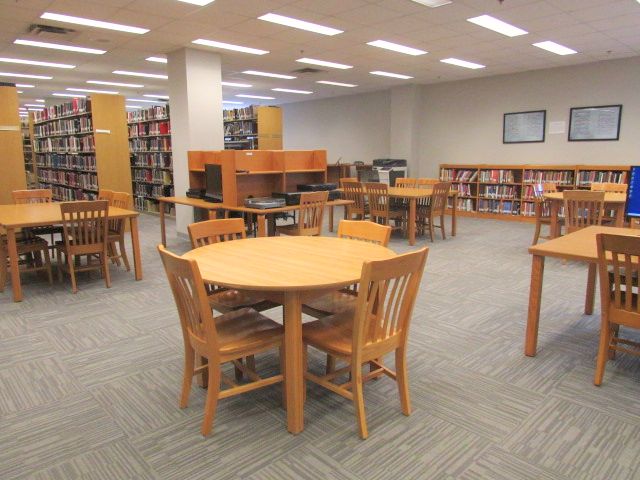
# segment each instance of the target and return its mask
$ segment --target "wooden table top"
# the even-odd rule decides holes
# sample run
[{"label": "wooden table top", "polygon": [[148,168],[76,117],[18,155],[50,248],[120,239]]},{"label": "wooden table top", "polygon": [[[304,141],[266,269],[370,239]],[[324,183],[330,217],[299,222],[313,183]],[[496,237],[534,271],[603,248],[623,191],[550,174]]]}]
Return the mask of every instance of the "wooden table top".
[{"label": "wooden table top", "polygon": [[[263,209],[253,208],[242,206],[237,206],[227,205],[220,203],[207,202],[201,199],[186,197],[160,197],[159,200],[166,203],[174,203],[212,210],[228,210],[262,215],[266,214],[287,212],[300,209],[300,205],[290,205],[282,207]],[[353,203],[353,201],[347,200],[333,200],[326,203],[327,206],[343,206]]]},{"label": "wooden table top", "polygon": [[[626,194],[622,193],[605,192],[605,203],[626,203]],[[550,193],[545,193],[543,196],[544,198],[552,200],[563,200],[563,192],[552,192]]]},{"label": "wooden table top", "polygon": [[391,258],[396,255],[392,250],[372,243],[332,237],[306,237],[281,236],[253,238],[217,243],[198,248],[186,253],[182,257],[196,260],[203,278],[207,282],[232,288],[271,291],[302,291],[326,288],[338,288],[355,283],[360,279],[363,262],[367,260],[378,260]]},{"label": "wooden table top", "polygon": [[[0,225],[9,228],[16,228],[51,225],[55,224],[62,223],[62,216],[59,203],[52,203],[8,204],[0,205]],[[113,219],[139,216],[139,212],[110,206],[108,216]]]},{"label": "wooden table top", "polygon": [[640,230],[635,229],[597,226],[591,226],[563,236],[545,242],[534,246],[529,247],[529,254],[547,256],[579,261],[596,262],[598,257],[597,253],[596,236],[599,233],[603,233],[638,237],[640,242]]}]

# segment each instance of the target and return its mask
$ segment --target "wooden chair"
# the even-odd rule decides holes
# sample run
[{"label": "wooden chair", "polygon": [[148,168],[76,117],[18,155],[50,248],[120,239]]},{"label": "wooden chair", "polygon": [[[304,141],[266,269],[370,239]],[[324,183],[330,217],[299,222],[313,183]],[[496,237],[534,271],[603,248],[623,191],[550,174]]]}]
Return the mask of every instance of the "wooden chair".
[{"label": "wooden chair", "polygon": [[[363,382],[384,374],[397,381],[402,411],[406,416],[411,414],[406,361],[408,330],[428,251],[426,247],[417,251],[386,260],[367,262],[363,265],[355,312],[346,312],[303,324],[303,337],[305,347],[309,345],[346,361],[350,365],[319,377],[307,371],[306,378],[354,402],[361,439],[368,437],[363,394]],[[390,370],[378,360],[390,352],[394,352],[396,372]],[[363,376],[362,365],[373,363],[378,367]],[[347,373],[351,373],[349,381],[341,384],[335,383],[335,379]]]},{"label": "wooden chair", "polygon": [[[208,387],[201,432],[206,437],[212,430],[218,400],[250,391],[283,381],[283,375],[279,374],[266,378],[261,378],[255,370],[237,361],[238,358],[250,356],[282,346],[283,326],[248,308],[235,311],[214,318],[210,309],[203,281],[196,262],[192,260],[184,259],[169,252],[160,244],[158,248],[176,304],[182,329],[185,353],[184,370],[179,406],[183,409],[187,407],[193,376],[197,374],[205,374]],[[232,361],[236,368],[240,368],[253,382],[240,385],[221,373],[221,364]],[[196,356],[205,358],[208,362],[197,368],[195,366]],[[231,387],[222,391],[221,381]]]},{"label": "wooden chair", "polygon": [[[20,259],[19,265],[21,273],[43,271],[47,272],[49,284],[53,285],[51,263],[48,243],[44,240],[38,237],[26,237],[17,242],[17,252]],[[0,235],[0,292],[4,291],[7,282],[8,264],[8,249],[6,235]]]},{"label": "wooden chair", "polygon": [[[119,267],[121,258],[127,271],[130,271],[130,266],[125,247],[126,219],[111,219],[108,223],[108,251],[109,259]],[[112,192],[111,200],[109,202],[109,206],[125,209],[132,209],[132,195],[126,192]]]},{"label": "wooden chair", "polygon": [[98,200],[107,200],[110,205],[113,198],[113,194],[116,193],[112,190],[106,189],[99,189],[98,196]]},{"label": "wooden chair", "polygon": [[402,188],[415,188],[416,186],[417,179],[415,178],[404,177],[402,178],[396,178],[395,181],[395,187]]},{"label": "wooden chair", "polygon": [[626,184],[612,183],[605,183],[604,186],[604,190],[605,192],[614,193],[621,193],[626,194],[628,189],[628,185]]},{"label": "wooden chair", "polygon": [[[51,203],[53,199],[52,189],[33,189],[31,190],[16,190],[12,191],[12,196],[14,204],[26,204]],[[55,245],[55,235],[58,234],[62,235],[62,227],[52,225],[50,226],[43,226],[26,229],[25,228],[27,236],[40,235],[51,235],[51,245]]]},{"label": "wooden chair", "polygon": [[[73,293],[77,293],[76,272],[81,271],[101,270],[107,288],[111,287],[107,249],[108,241],[108,203],[105,199],[95,201],[84,201],[64,203],[60,204],[63,221],[63,241],[58,243],[58,275],[61,282],[63,271],[69,274],[71,278]],[[86,265],[80,265],[81,256],[86,256]],[[66,266],[62,259],[62,254],[66,259]],[[94,258],[98,258],[98,263],[93,262]]]},{"label": "wooden chair", "polygon": [[344,177],[339,180],[339,182],[340,188],[344,188],[345,181],[346,182],[358,182],[358,181],[357,177]]},{"label": "wooden chair", "polygon": [[440,180],[436,178],[418,178],[416,182],[416,187],[419,188],[430,188],[434,185],[441,182],[440,181]]},{"label": "wooden chair", "polygon": [[304,192],[300,197],[299,219],[297,223],[286,225],[276,227],[276,234],[282,234],[296,236],[317,236],[321,235],[324,212],[328,197],[328,191],[319,191],[317,192]]},{"label": "wooden chair", "polygon": [[[607,360],[614,357],[617,351],[628,353],[640,356],[640,343],[618,337],[620,326],[640,329],[640,303],[638,299],[638,281],[640,270],[640,243],[637,238],[619,235],[598,234],[596,238],[598,251],[598,262],[601,298],[601,325],[599,346],[594,379],[594,384],[599,386],[602,382]],[[633,348],[626,348],[625,344]]]},{"label": "wooden chair", "polygon": [[603,216],[604,200],[604,192],[576,190],[563,191],[565,223],[567,233],[571,233],[580,229],[593,225],[601,225]]},{"label": "wooden chair", "polygon": [[390,225],[390,221],[393,220],[395,224],[393,228],[400,229],[405,222],[406,212],[405,208],[391,207],[390,198],[388,192],[388,186],[383,183],[365,183],[364,185],[366,194],[368,198],[370,219],[374,222],[384,225]]},{"label": "wooden chair", "polygon": [[590,190],[593,191],[597,191],[604,192],[605,190],[605,183],[601,182],[592,182],[590,185]]},{"label": "wooden chair", "polygon": [[[224,241],[229,241],[246,238],[246,227],[242,218],[232,218],[228,219],[217,219],[194,223],[187,226],[193,249]],[[279,306],[275,303],[267,300],[258,292],[247,292],[224,288],[213,285],[207,285],[206,287],[211,308],[221,313],[225,313],[249,307],[259,312]]]},{"label": "wooden chair", "polygon": [[[549,232],[549,235],[541,237],[541,230],[543,225],[546,225],[550,227],[552,219],[550,214],[551,206],[549,201],[541,197],[535,199],[535,213],[536,223],[532,245],[536,245],[540,238],[548,239],[552,238],[552,232]],[[542,190],[543,194],[557,192],[557,183],[542,183]],[[557,222],[560,222],[560,230],[565,220],[559,218]]]},{"label": "wooden chair", "polygon": [[[432,186],[432,192],[429,198],[424,201],[419,201],[416,213],[416,220],[419,228],[423,231],[428,228],[430,236],[430,240],[434,242],[434,235],[436,227],[441,229],[442,238],[446,239],[444,214],[445,216],[449,191],[451,187],[451,182],[440,182]],[[435,219],[439,217],[440,225],[435,225]]]},{"label": "wooden chair", "polygon": [[354,203],[346,206],[345,214],[346,213],[345,219],[352,220],[354,217],[358,220],[364,220],[368,215],[367,211],[368,207],[365,200],[365,193],[363,185],[356,180],[348,180],[344,179],[340,181],[343,189],[343,197],[347,200],[353,201]]}]

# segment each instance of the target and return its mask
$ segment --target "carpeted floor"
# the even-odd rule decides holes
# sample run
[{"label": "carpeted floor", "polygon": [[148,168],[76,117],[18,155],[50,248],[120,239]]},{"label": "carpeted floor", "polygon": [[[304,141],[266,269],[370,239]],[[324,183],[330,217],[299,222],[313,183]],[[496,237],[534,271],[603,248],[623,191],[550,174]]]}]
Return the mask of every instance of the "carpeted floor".
[{"label": "carpeted floor", "polygon": [[[640,479],[640,359],[622,355],[609,363],[602,388],[592,386],[599,322],[599,306],[593,316],[583,315],[586,266],[547,260],[538,357],[522,356],[531,260],[526,250],[533,232],[533,225],[462,218],[457,238],[433,242],[411,328],[409,365],[413,412],[409,418],[401,415],[395,384],[388,378],[366,385],[365,396],[370,438],[360,441],[351,403],[316,386],[309,386],[304,433],[293,437],[286,430],[279,386],[220,401],[213,435],[205,440],[199,433],[205,392],[194,386],[189,407],[181,411],[177,405],[182,363],[181,336],[175,307],[155,247],[159,238],[158,218],[145,215],[141,220],[144,280],[136,283],[131,273],[113,268],[113,287],[107,290],[98,275],[79,277],[80,293],[72,296],[68,282],[51,287],[33,276],[24,278],[25,302],[13,304],[9,289],[0,295],[0,478],[67,479],[85,478],[98,479],[352,479]],[[275,355],[262,355],[256,361],[264,372],[279,368]],[[177,238],[171,224],[169,248],[179,253],[188,250],[188,242]],[[399,252],[410,250],[404,239],[394,238],[390,247]],[[321,370],[323,355],[311,352],[311,368]],[[282,313],[278,309],[269,312],[275,319]]]}]

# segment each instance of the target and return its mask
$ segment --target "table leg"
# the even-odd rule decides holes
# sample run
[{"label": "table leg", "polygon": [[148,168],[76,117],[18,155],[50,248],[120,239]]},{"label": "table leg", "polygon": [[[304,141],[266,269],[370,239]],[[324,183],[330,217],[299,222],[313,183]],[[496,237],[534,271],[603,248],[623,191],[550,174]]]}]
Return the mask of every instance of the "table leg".
[{"label": "table leg", "polygon": [[267,224],[267,235],[270,236],[275,236],[276,228],[276,218],[275,214],[271,214],[266,216]]},{"label": "table leg", "polygon": [[415,245],[416,227],[416,198],[409,198],[409,208],[408,229],[409,245]]},{"label": "table leg", "polygon": [[20,279],[19,268],[19,263],[15,233],[15,229],[11,228],[7,228],[6,230],[8,254],[9,255],[11,279],[12,283],[13,298],[14,302],[20,302],[23,298]]},{"label": "table leg", "polygon": [[593,313],[595,301],[595,291],[597,272],[597,263],[589,263],[588,270],[588,274],[586,291],[585,300],[585,308],[584,313],[587,315],[592,315]]},{"label": "table leg", "polygon": [[553,200],[549,202],[550,204],[550,215],[551,219],[550,228],[550,238],[556,238],[560,236],[559,212],[559,208],[560,202],[555,200]]},{"label": "table leg", "polygon": [[287,427],[289,432],[295,434],[302,432],[304,428],[304,402],[303,398],[305,385],[303,366],[303,353],[301,307],[300,292],[285,292],[284,301],[284,325],[285,333],[284,337],[285,351],[285,379],[287,414]]},{"label": "table leg", "polygon": [[166,247],[167,246],[166,237],[165,214],[164,209],[164,204],[163,202],[159,202],[159,215],[160,219],[161,237],[161,242],[164,247]]},{"label": "table leg", "polygon": [[137,216],[131,216],[130,219],[130,230],[133,252],[134,258],[135,280],[142,280],[143,276],[141,260],[141,256],[139,239],[138,228],[138,220]]},{"label": "table leg", "polygon": [[451,225],[452,231],[452,236],[456,236],[457,230],[457,212],[458,196],[454,194],[453,198],[452,213]]},{"label": "table leg", "polygon": [[257,215],[256,219],[257,223],[258,231],[258,237],[263,237],[267,236],[266,227],[265,222],[266,224],[266,216],[264,215]]},{"label": "table leg", "polygon": [[542,290],[545,256],[534,255],[532,261],[530,291],[525,340],[525,356],[535,356],[536,353]]},{"label": "table leg", "polygon": [[329,208],[329,232],[333,232],[334,230],[334,208],[335,207],[331,206]]}]

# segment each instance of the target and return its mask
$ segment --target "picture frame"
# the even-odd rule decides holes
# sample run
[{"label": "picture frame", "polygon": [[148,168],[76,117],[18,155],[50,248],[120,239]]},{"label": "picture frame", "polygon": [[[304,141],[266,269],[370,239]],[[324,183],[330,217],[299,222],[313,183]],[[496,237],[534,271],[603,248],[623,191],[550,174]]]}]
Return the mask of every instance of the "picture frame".
[{"label": "picture frame", "polygon": [[570,119],[569,126],[568,141],[618,141],[620,134],[622,107],[622,103],[615,105],[594,106],[582,107],[572,107],[570,110]]},{"label": "picture frame", "polygon": [[505,113],[503,116],[503,144],[532,143],[540,143],[545,141],[546,121],[546,110],[535,110],[531,111]]}]

